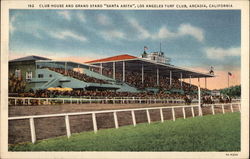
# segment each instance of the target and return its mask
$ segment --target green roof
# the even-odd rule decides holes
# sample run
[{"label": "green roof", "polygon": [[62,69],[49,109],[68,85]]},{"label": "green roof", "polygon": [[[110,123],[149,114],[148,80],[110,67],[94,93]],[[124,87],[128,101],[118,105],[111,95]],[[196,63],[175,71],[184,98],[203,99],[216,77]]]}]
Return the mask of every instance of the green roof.
[{"label": "green roof", "polygon": [[8,62],[16,62],[25,61],[29,61],[44,60],[51,60],[51,59],[43,57],[32,55],[30,56],[28,56],[24,57],[11,60]]}]

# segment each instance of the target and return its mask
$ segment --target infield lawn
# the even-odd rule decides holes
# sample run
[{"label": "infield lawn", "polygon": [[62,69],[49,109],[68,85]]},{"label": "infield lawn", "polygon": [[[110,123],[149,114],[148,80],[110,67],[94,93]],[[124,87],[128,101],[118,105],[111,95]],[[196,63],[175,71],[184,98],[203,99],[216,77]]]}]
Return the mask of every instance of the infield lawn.
[{"label": "infield lawn", "polygon": [[69,139],[66,136],[39,141],[34,144],[31,143],[9,146],[9,151],[240,151],[240,115],[240,112],[230,113],[214,115],[209,115],[201,117],[182,119],[178,119],[175,121],[166,121],[163,123],[158,122],[149,124],[139,124],[135,126],[125,126],[118,129],[110,129],[100,130],[95,134],[92,132],[85,132],[77,134],[73,134]]}]

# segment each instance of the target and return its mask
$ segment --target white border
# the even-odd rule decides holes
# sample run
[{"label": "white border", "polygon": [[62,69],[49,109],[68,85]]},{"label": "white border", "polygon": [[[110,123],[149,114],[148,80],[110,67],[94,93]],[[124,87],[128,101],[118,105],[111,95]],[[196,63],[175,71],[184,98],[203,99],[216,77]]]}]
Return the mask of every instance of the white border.
[{"label": "white border", "polygon": [[[118,2],[110,1],[93,1],[95,0],[87,1],[57,1],[33,1],[29,0],[25,1],[16,1],[1,1],[1,72],[1,141],[1,154],[0,158],[71,158],[248,158],[249,156],[249,93],[249,1],[245,0],[237,1],[173,1],[172,0],[166,1],[122,1]],[[102,3],[111,4],[115,4],[122,3],[126,4],[131,3],[136,4],[141,3],[146,4],[191,4],[233,4],[233,8],[210,8],[207,10],[228,9],[241,9],[241,54],[242,52],[241,61],[241,73],[242,95],[241,132],[241,152],[236,152],[237,156],[226,156],[226,152],[8,152],[8,135],[7,120],[8,108],[7,104],[8,76],[8,47],[9,33],[8,29],[9,23],[9,16],[8,11],[10,8],[15,9],[29,9],[26,4],[32,3],[39,4],[44,3],[54,3],[52,4],[69,3],[79,3],[83,4],[85,3],[98,4]],[[183,10],[179,8],[172,8],[175,10]],[[37,7],[32,9],[42,9]],[[205,8],[197,8],[197,10],[203,9]],[[53,10],[58,8],[49,8]],[[128,7],[123,9],[129,9]],[[186,11],[186,8],[182,9]]]}]

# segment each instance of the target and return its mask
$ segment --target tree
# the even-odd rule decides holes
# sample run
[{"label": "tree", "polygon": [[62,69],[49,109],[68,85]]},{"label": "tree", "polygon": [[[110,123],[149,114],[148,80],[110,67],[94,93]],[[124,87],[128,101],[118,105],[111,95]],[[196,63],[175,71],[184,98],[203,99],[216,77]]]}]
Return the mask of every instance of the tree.
[{"label": "tree", "polygon": [[220,93],[226,95],[233,97],[232,96],[236,97],[240,97],[241,95],[241,85],[237,85],[239,86],[235,86],[228,88],[222,89],[221,88]]}]

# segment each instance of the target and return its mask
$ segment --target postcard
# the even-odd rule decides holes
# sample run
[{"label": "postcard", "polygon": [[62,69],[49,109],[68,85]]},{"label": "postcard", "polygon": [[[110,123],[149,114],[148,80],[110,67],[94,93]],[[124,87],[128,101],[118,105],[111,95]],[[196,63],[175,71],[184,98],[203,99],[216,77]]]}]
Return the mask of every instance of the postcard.
[{"label": "postcard", "polygon": [[249,10],[249,1],[241,1],[119,1],[48,1],[9,0],[1,2],[1,33],[1,158],[249,158],[249,153]]}]

